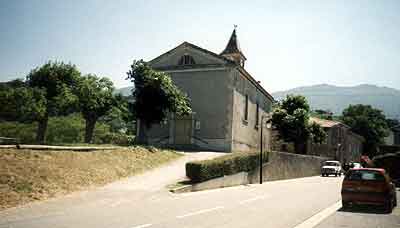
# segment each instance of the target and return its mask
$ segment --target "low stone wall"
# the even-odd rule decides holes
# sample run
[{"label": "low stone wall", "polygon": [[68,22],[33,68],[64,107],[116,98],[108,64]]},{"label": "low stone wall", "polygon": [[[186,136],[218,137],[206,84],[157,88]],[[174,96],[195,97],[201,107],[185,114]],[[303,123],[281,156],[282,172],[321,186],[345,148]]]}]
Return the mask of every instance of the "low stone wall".
[{"label": "low stone wall", "polygon": [[[263,181],[270,181],[288,179],[320,175],[320,168],[323,161],[330,160],[330,158],[317,156],[301,155],[291,153],[279,152],[269,152],[269,162],[263,165]],[[259,167],[255,170],[250,172],[241,172],[236,174],[213,179],[203,182],[185,186],[172,190],[174,193],[196,191],[219,188],[248,184],[259,183]]]},{"label": "low stone wall", "polygon": [[[320,175],[320,169],[322,161],[331,160],[327,157],[312,156],[308,155],[302,155],[290,153],[280,152],[270,152],[269,155],[269,162],[263,165],[263,181],[268,181],[288,179]],[[259,168],[249,173],[249,183],[259,183]]]}]

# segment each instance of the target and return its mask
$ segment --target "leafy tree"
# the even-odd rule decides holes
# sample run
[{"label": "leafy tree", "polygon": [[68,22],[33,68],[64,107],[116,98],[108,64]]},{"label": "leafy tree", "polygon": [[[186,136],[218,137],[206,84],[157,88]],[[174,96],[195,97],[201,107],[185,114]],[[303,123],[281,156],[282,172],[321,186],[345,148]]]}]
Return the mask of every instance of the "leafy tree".
[{"label": "leafy tree", "polygon": [[3,87],[0,91],[0,120],[5,121],[31,122],[36,121],[43,118],[45,112],[46,102],[45,95],[44,91],[40,89],[27,87],[25,84],[20,84],[17,86],[11,86]]},{"label": "leafy tree", "polygon": [[302,96],[288,95],[285,99],[278,103],[276,107],[273,112],[271,120],[273,127],[278,130],[280,138],[287,142],[293,142],[295,146],[295,152],[301,154],[305,153],[306,149],[305,147],[307,140],[311,139],[315,143],[320,143],[324,141],[326,137],[326,134],[322,128],[318,125],[309,123],[310,113],[310,108],[307,102],[305,97]]},{"label": "leafy tree", "polygon": [[103,122],[109,125],[110,127],[110,131],[116,133],[134,134],[133,129],[135,118],[131,109],[132,103],[129,97],[125,97],[120,94],[115,95],[116,102],[116,106],[112,107],[112,108],[108,114],[99,119],[99,121]]},{"label": "leafy tree", "polygon": [[36,120],[38,123],[37,134],[36,139],[38,143],[44,143],[49,116],[65,115],[73,111],[74,104],[76,104],[77,98],[72,92],[72,88],[76,87],[80,74],[75,65],[58,62],[48,62],[42,66],[34,69],[29,73],[26,79],[27,85],[32,88],[40,89],[43,93],[46,103],[44,110],[43,115],[38,115]]},{"label": "leafy tree", "polygon": [[[134,114],[141,122],[140,127],[144,126],[148,128],[153,124],[159,123],[167,117],[168,112],[176,113],[178,115],[187,115],[191,113],[191,107],[189,98],[183,93],[182,93],[167,74],[163,72],[158,72],[154,70],[142,60],[134,61],[129,71],[127,79],[131,80],[135,86],[133,93],[135,99],[133,106]],[[146,135],[138,135],[139,140],[145,142]],[[140,129],[139,134],[144,133],[144,131]]]},{"label": "leafy tree", "polygon": [[109,79],[104,77],[100,78],[95,75],[88,74],[80,79],[79,85],[77,88],[76,93],[78,97],[78,105],[84,119],[86,123],[85,132],[85,143],[91,143],[93,136],[93,131],[95,127],[97,121],[102,117],[108,114],[113,108],[118,106],[118,102],[122,102],[120,95],[115,96],[113,95],[114,89],[113,83]]},{"label": "leafy tree", "polygon": [[26,86],[26,83],[22,80],[24,79],[17,79],[13,80],[5,82],[0,82],[0,90],[3,90],[13,88],[17,88]]},{"label": "leafy tree", "polygon": [[376,109],[369,105],[357,104],[359,105],[351,105],[344,110],[341,118],[344,123],[350,127],[352,131],[364,137],[365,138],[364,147],[364,154],[373,157],[376,153],[378,145],[383,143],[385,138],[388,134],[388,127],[385,116],[380,109]]}]

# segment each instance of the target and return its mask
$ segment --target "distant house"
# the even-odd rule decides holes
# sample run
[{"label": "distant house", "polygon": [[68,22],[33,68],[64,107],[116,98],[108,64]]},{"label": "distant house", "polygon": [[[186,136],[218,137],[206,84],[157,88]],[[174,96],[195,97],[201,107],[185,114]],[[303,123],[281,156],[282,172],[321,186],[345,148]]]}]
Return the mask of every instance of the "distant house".
[{"label": "distant house", "polygon": [[327,138],[324,143],[320,144],[313,144],[309,142],[307,146],[307,154],[314,155],[324,156],[333,158],[342,162],[359,161],[362,151],[362,146],[364,141],[363,137],[351,131],[350,127],[338,121],[319,119],[311,116],[310,121],[318,124],[324,129],[327,134]]},{"label": "distant house", "polygon": [[[150,61],[149,65],[156,70],[168,73],[176,85],[184,92],[188,94],[192,104],[193,115],[182,117],[171,114],[168,120],[161,124],[154,125],[146,132],[149,144],[158,145],[169,145],[223,151],[246,151],[255,150],[260,147],[261,116],[266,116],[271,110],[273,98],[245,69],[246,57],[240,49],[235,28],[226,47],[221,53],[217,54],[187,42],[185,42]],[[264,129],[264,137],[265,148],[269,147],[270,129]]]}]

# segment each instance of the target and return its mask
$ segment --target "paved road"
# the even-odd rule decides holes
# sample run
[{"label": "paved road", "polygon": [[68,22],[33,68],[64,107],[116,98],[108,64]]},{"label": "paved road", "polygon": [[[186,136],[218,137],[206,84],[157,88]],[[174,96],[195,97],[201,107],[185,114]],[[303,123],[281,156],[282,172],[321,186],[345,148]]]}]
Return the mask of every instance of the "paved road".
[{"label": "paved road", "polygon": [[[208,191],[180,194],[172,194],[164,190],[159,189],[158,181],[151,181],[152,174],[145,174],[130,183],[143,183],[139,185],[129,185],[129,181],[113,184],[99,190],[70,195],[66,197],[11,210],[0,213],[0,227],[90,227],[142,228],[147,227],[286,227],[294,227],[320,211],[338,202],[341,178],[329,178],[313,177],[282,181],[270,182],[260,185],[242,186]],[[169,177],[168,168],[164,168],[165,175]],[[168,182],[164,180],[161,185]]]},{"label": "paved road", "polygon": [[398,189],[397,191],[398,207],[394,208],[393,212],[391,214],[387,214],[383,213],[381,209],[375,207],[375,208],[365,206],[361,207],[351,208],[353,209],[344,210],[341,208],[333,214],[320,223],[316,228],[334,228],[338,227],[345,228],[396,228],[396,227],[400,228],[400,193]]},{"label": "paved road", "polygon": [[[312,177],[263,183],[263,185],[256,185],[241,186],[207,191],[179,194],[171,194],[163,187],[184,175],[183,166],[186,160],[198,159],[221,155],[214,153],[199,153],[189,155],[174,164],[91,191],[77,193],[64,197],[0,212],[0,227],[29,227],[36,228],[57,227],[86,228],[90,227],[103,228],[137,228],[186,227],[201,228],[214,227],[223,228],[250,227],[299,228],[312,227],[323,221],[318,227],[338,227],[339,220],[346,224],[347,218],[335,218],[335,216],[345,216],[339,212],[335,212],[340,206],[340,190],[342,178],[328,177]],[[396,216],[397,210],[392,214],[387,217]],[[331,217],[325,218],[333,213]]]}]

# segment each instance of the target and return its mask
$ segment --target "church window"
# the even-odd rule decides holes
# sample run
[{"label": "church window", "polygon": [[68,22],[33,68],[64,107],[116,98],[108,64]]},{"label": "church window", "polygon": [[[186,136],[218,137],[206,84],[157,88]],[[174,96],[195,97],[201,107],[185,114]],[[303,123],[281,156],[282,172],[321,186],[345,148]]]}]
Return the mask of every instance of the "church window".
[{"label": "church window", "polygon": [[194,65],[195,63],[194,58],[192,56],[188,55],[183,55],[180,59],[178,65]]}]

